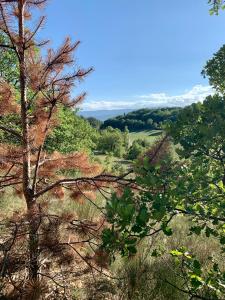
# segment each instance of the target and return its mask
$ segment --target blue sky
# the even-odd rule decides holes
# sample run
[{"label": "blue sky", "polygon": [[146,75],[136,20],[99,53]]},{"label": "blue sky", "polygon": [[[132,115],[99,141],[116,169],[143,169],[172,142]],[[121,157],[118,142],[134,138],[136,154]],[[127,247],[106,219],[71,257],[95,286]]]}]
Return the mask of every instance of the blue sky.
[{"label": "blue sky", "polygon": [[83,105],[84,110],[129,108],[159,106],[185,105],[203,99],[211,90],[206,79],[203,79],[200,73],[207,59],[222,46],[225,40],[225,12],[221,12],[219,16],[209,16],[207,0],[89,0],[51,0],[46,8],[47,22],[41,36],[51,38],[53,47],[58,46],[65,36],[69,35],[75,40],[81,40],[81,44],[76,54],[77,58],[77,64],[83,67],[93,66],[95,70],[76,91],[85,90],[89,93]]}]

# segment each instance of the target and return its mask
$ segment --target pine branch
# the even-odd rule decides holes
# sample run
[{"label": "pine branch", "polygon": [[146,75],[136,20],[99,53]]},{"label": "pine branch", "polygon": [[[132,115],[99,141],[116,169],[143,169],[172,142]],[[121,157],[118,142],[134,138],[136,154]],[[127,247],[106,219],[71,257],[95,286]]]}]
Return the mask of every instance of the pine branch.
[{"label": "pine branch", "polygon": [[1,28],[6,34],[9,38],[13,46],[13,48],[15,51],[18,57],[19,60],[20,58],[20,56],[18,52],[15,44],[11,33],[9,29],[9,27],[6,20],[6,17],[3,6],[2,7],[2,3],[11,2],[18,2],[16,1],[11,1],[7,0],[9,1],[0,2],[0,9],[1,15],[3,22],[5,28]]},{"label": "pine branch", "polygon": [[[25,44],[29,43],[34,37],[42,25],[43,25],[45,18],[46,17],[42,16],[37,26],[36,27],[36,28],[28,39]],[[26,48],[27,50],[27,47]]]},{"label": "pine branch", "polygon": [[0,48],[5,48],[10,49],[16,51],[15,47],[9,45],[1,44],[0,43]]},{"label": "pine branch", "polygon": [[39,148],[37,158],[35,167],[34,176],[32,187],[33,192],[35,192],[37,182],[38,172],[40,164],[41,154],[43,150],[44,145],[47,134],[49,128],[49,124],[52,116],[55,105],[52,105],[52,106],[49,112],[48,120],[45,127],[44,134],[44,138],[42,144]]},{"label": "pine branch", "polygon": [[[81,254],[78,250],[77,252],[77,249],[70,244],[69,245],[80,258],[86,263],[88,267],[92,270],[92,269],[96,271],[102,275],[103,275],[108,278],[112,279],[116,280],[114,279],[118,280],[120,278],[112,276],[111,276],[106,273],[102,271],[102,268],[100,269],[97,268],[92,264],[82,255]],[[121,277],[120,279],[122,279]]]},{"label": "pine branch", "polygon": [[14,185],[22,184],[24,182],[20,181],[17,181],[9,183],[5,184],[1,184],[0,182],[0,190],[3,189],[7,188],[5,187],[10,187]]},{"label": "pine branch", "polygon": [[20,133],[13,129],[8,128],[4,126],[0,125],[0,129],[15,136],[16,137],[20,140],[22,140],[22,137]]},{"label": "pine branch", "polygon": [[118,176],[101,174],[102,175],[96,175],[98,176],[87,178],[89,177],[71,178],[67,178],[59,180],[43,189],[34,195],[35,198],[37,198],[48,192],[57,187],[64,184],[67,185],[72,185],[85,182],[90,184],[94,182],[103,182],[112,184],[113,183],[117,183],[124,186],[125,185],[130,185],[134,183],[134,181],[130,179],[125,179],[128,173],[124,175],[119,177]]},{"label": "pine branch", "polygon": [[0,0],[0,3],[4,4],[9,3],[16,3],[19,1],[17,0]]}]

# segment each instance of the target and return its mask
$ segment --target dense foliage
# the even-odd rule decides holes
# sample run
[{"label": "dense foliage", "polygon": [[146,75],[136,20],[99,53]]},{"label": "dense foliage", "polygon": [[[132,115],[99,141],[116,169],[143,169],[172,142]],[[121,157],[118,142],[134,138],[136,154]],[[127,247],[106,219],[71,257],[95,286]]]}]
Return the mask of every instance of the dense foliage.
[{"label": "dense foliage", "polygon": [[208,60],[202,72],[203,77],[208,77],[209,81],[209,82],[217,91],[218,92],[224,94],[225,92],[225,45],[224,45],[212,56],[214,57],[209,60]]},{"label": "dense foliage", "polygon": [[[168,134],[172,137],[166,136],[156,144],[136,163],[136,181],[142,188],[142,192],[136,193],[127,188],[121,197],[115,194],[107,204],[107,219],[112,224],[111,228],[104,231],[103,236],[103,247],[114,256],[119,251],[123,256],[135,254],[138,241],[144,237],[153,235],[161,231],[170,237],[173,233],[170,223],[178,214],[186,216],[191,219],[189,230],[190,234],[203,235],[207,238],[213,236],[221,243],[221,251],[224,251],[225,237],[224,225],[225,221],[225,132],[225,98],[217,95],[207,97],[203,103],[194,104],[184,109],[179,115],[176,122],[171,124],[168,129]],[[185,292],[202,299],[223,299],[224,291],[225,275],[216,262],[212,267],[213,271],[203,272],[200,262],[194,258],[194,254],[187,255],[188,249],[183,250],[175,250],[172,255],[178,257],[184,257],[182,261],[187,282]],[[178,152],[180,159],[174,161],[170,154],[170,138],[180,145]],[[206,287],[209,298],[204,297],[204,291]]]},{"label": "dense foliage", "polygon": [[46,141],[46,149],[51,152],[56,151],[63,153],[70,153],[75,151],[84,150],[90,151],[96,148],[96,144],[98,139],[99,134],[96,129],[91,126],[88,121],[81,117],[77,115],[74,111],[69,108],[63,108],[58,112],[59,125],[55,128],[53,130],[49,136]]},{"label": "dense foliage", "polygon": [[146,109],[142,109],[135,111],[106,120],[101,127],[102,129],[107,127],[110,126],[114,128],[117,128],[123,131],[126,127],[131,131],[151,130],[154,129],[161,129],[162,124],[167,121],[172,120],[170,121],[175,121],[177,115],[180,110],[180,108],[166,108],[154,109],[150,109],[144,108]]},{"label": "dense foliage", "polygon": [[136,159],[144,152],[150,147],[150,143],[146,140],[142,139],[136,139],[129,148],[128,152],[126,156],[126,157],[128,160],[132,160]]},{"label": "dense foliage", "polygon": [[124,154],[128,145],[128,138],[127,134],[122,132],[118,129],[115,129],[111,127],[107,127],[106,129],[100,131],[100,135],[98,141],[97,150],[98,148],[99,152],[105,154],[110,153],[117,157],[122,157]]},{"label": "dense foliage", "polygon": [[[8,49],[0,48],[0,74],[1,78],[4,78],[9,82],[15,86],[13,87],[18,87],[19,83],[18,78],[19,74],[18,63],[17,58],[15,53],[12,49]],[[0,34],[0,44],[5,44],[8,42],[8,38],[7,35],[2,32]]]}]

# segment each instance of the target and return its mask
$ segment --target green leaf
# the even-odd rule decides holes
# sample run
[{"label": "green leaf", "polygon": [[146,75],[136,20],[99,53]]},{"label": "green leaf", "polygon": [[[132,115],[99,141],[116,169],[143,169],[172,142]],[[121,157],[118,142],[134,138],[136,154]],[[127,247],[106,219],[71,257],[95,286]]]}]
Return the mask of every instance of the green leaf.
[{"label": "green leaf", "polygon": [[196,289],[200,287],[203,283],[203,281],[201,277],[197,275],[193,274],[190,278],[191,278],[191,282],[192,286]]},{"label": "green leaf", "polygon": [[160,257],[161,255],[161,251],[157,250],[159,249],[154,249],[151,255],[153,257]]},{"label": "green leaf", "polygon": [[225,243],[225,236],[222,236],[220,239],[220,242],[223,246]]},{"label": "green leaf", "polygon": [[202,227],[200,226],[192,226],[190,229],[190,231],[196,234],[196,235],[200,235],[202,230]]},{"label": "green leaf", "polygon": [[130,254],[136,254],[137,252],[137,250],[135,246],[128,246],[127,248]]},{"label": "green leaf", "polygon": [[171,228],[167,226],[165,228],[163,225],[162,229],[165,235],[170,236],[173,234],[172,228]]},{"label": "green leaf", "polygon": [[144,206],[142,206],[138,215],[136,219],[136,221],[138,225],[142,225],[142,226],[146,224],[148,222],[150,215],[148,212],[147,208]]},{"label": "green leaf", "polygon": [[170,254],[173,256],[183,256],[184,253],[178,250],[172,250],[171,252],[170,250]]},{"label": "green leaf", "polygon": [[194,260],[193,263],[194,268],[196,269],[200,269],[201,267],[201,265],[199,261],[198,260]]}]

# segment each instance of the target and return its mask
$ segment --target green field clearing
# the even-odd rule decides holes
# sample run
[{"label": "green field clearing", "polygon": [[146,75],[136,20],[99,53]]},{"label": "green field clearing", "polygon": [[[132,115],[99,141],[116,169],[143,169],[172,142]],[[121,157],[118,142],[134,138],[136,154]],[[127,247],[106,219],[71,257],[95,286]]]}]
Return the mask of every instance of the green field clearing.
[{"label": "green field clearing", "polygon": [[141,139],[145,139],[152,143],[159,139],[162,134],[162,131],[160,130],[149,130],[151,131],[146,130],[146,131],[135,132],[131,132],[129,133],[130,143],[132,144],[134,140]]},{"label": "green field clearing", "polygon": [[102,165],[108,168],[108,169],[112,169],[115,165],[122,166],[126,169],[130,166],[130,161],[126,160],[122,158],[115,157],[110,155],[100,154],[96,154],[95,156],[101,164]]}]

